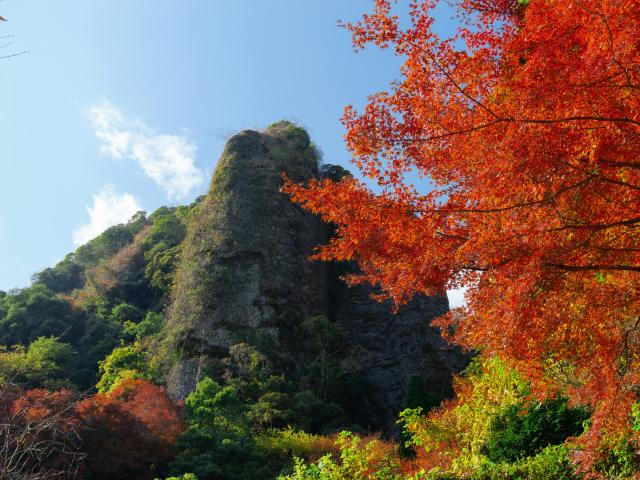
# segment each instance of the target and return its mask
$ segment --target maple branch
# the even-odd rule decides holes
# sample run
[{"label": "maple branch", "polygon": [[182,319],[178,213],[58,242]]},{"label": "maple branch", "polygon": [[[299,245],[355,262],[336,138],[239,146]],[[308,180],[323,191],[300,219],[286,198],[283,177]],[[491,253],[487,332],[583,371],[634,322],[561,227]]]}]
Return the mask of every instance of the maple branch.
[{"label": "maple branch", "polygon": [[520,119],[520,120],[513,118],[504,119],[504,121],[515,122],[527,124],[553,124],[577,121],[594,121],[616,123],[629,123],[640,127],[640,121],[639,121],[625,117],[612,117],[590,116],[572,116],[558,119]]},{"label": "maple branch", "polygon": [[465,237],[460,235],[447,234],[440,231],[436,231],[436,235],[446,238],[452,239],[459,240],[464,242],[469,240],[469,237]]},{"label": "maple branch", "polygon": [[464,129],[426,137],[410,138],[391,138],[392,142],[409,143],[425,143],[450,137],[474,132],[501,123],[542,124],[554,124],[570,122],[595,121],[599,122],[620,123],[628,123],[640,127],[640,121],[624,117],[579,116],[573,116],[556,119],[518,119],[510,117],[506,118],[498,118],[494,121],[470,127]]},{"label": "maple branch", "polygon": [[546,266],[562,270],[571,271],[635,271],[640,272],[640,266],[628,265],[571,265],[552,263],[547,263]]},{"label": "maple branch", "polygon": [[608,38],[608,42],[611,53],[612,58],[615,64],[618,66],[625,76],[627,80],[627,86],[631,86],[632,84],[630,75],[627,69],[625,68],[617,57],[615,50],[613,39],[613,33],[605,15],[602,13],[589,10],[582,2],[576,1],[577,5],[586,12],[594,16],[599,17],[604,25],[607,32]]},{"label": "maple branch", "polygon": [[410,42],[410,44],[422,51],[426,55],[430,58],[433,63],[442,73],[447,79],[462,95],[497,119],[502,118],[478,100],[466,92],[464,88],[460,86],[458,82],[456,82],[452,75],[448,72],[446,68],[439,63],[434,54],[426,50],[420,46]]},{"label": "maple branch", "polygon": [[424,143],[432,141],[446,138],[452,136],[460,135],[476,131],[501,123],[508,121],[507,119],[499,119],[494,121],[460,130],[456,131],[450,131],[444,134],[435,135],[427,137],[420,138],[420,137],[411,139],[409,138],[397,138],[391,140],[403,143],[411,143],[415,142]]},{"label": "maple branch", "polygon": [[543,199],[539,200],[524,202],[503,207],[498,207],[490,209],[435,209],[418,211],[421,213],[497,213],[519,208],[532,206],[551,202],[560,195],[566,192],[582,186],[590,181],[592,179],[588,178],[575,184],[564,187],[560,189],[552,195],[547,196]]},{"label": "maple branch", "polygon": [[[614,79],[624,75],[622,72],[617,72],[606,76],[598,80],[595,80],[591,82],[575,83],[566,83],[565,85],[572,87],[599,88],[620,88],[639,89],[640,87],[636,85],[616,85],[618,84],[600,85],[603,83]],[[638,67],[632,67],[631,70],[635,72],[638,72]]]},{"label": "maple branch", "polygon": [[624,162],[614,161],[602,159],[597,159],[598,162],[619,167],[625,167],[629,168],[640,169],[640,163],[634,162]]},{"label": "maple branch", "polygon": [[606,248],[595,246],[596,247],[591,247],[598,251],[610,252],[629,253],[633,253],[640,252],[640,248],[634,248],[630,247],[626,248]]},{"label": "maple branch", "polygon": [[542,232],[548,232],[559,231],[567,229],[577,229],[598,230],[602,230],[618,226],[632,226],[640,222],[640,217],[636,217],[630,219],[604,224],[595,224],[573,225],[568,225],[561,227],[554,228],[545,230]]},{"label": "maple branch", "polygon": [[616,179],[611,178],[603,175],[594,173],[583,168],[568,162],[560,162],[563,164],[571,168],[575,169],[584,173],[590,177],[596,179],[605,183],[613,184],[640,191],[640,186],[626,182]]}]

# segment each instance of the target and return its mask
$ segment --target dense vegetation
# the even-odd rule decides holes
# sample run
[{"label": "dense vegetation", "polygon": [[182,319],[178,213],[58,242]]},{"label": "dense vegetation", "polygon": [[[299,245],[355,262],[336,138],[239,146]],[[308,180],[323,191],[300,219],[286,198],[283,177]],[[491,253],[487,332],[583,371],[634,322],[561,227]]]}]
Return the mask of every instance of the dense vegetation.
[{"label": "dense vegetation", "polygon": [[[294,454],[312,460],[336,448],[330,435],[345,429],[360,431],[367,421],[360,410],[367,390],[346,347],[346,331],[323,317],[310,318],[301,324],[303,365],[284,368],[272,342],[256,336],[234,345],[226,358],[207,369],[206,376],[183,405],[170,400],[162,386],[166,373],[166,353],[163,340],[166,309],[186,228],[202,202],[200,198],[190,206],[159,209],[149,216],[140,212],[125,224],[113,226],[54,266],[34,275],[31,287],[0,294],[0,370],[4,410],[12,452],[30,451],[18,465],[0,462],[0,473],[20,472],[38,478],[66,477],[151,479],[164,474],[195,474],[201,479],[270,479],[292,464]],[[25,436],[29,445],[52,442],[52,452],[26,448]]]},{"label": "dense vegetation", "polygon": [[[322,316],[304,322],[306,366],[295,374],[273,367],[273,346],[258,341],[233,345],[227,358],[206,376],[182,406],[171,401],[161,386],[164,368],[157,358],[157,346],[177,257],[188,220],[201,203],[197,201],[188,207],[162,208],[150,215],[139,214],[126,224],[113,227],[54,266],[34,276],[33,286],[1,295],[0,330],[4,344],[0,353],[4,414],[9,420],[6,435],[13,441],[4,448],[29,452],[20,464],[3,464],[3,472],[18,471],[36,476],[43,470],[50,479],[74,471],[78,478],[115,478],[148,479],[170,474],[209,479],[326,478],[411,478],[434,468],[447,469],[454,475],[465,475],[499,471],[517,478],[517,472],[547,468],[558,462],[556,479],[572,473],[566,447],[557,447],[568,437],[580,434],[589,412],[571,407],[561,397],[539,404],[530,403],[527,384],[498,360],[475,361],[457,384],[459,406],[451,410],[436,409],[440,402],[417,376],[408,386],[402,444],[344,434],[334,435],[343,430],[361,432],[366,420],[357,417],[365,383],[345,365],[352,361],[345,349],[346,332]],[[440,458],[442,441],[456,446],[457,457]],[[33,446],[54,438],[59,438],[44,453]],[[618,468],[614,458],[607,468]]]}]

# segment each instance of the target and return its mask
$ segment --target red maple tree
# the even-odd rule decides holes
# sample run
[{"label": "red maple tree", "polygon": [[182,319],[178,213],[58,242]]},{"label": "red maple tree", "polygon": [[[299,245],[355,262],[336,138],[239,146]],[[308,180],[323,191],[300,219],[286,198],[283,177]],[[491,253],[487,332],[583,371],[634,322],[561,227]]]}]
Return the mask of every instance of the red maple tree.
[{"label": "red maple tree", "polygon": [[123,381],[111,391],[107,393],[99,393],[80,402],[76,410],[81,422],[81,434],[87,455],[86,466],[91,478],[100,479],[122,478],[141,479],[154,479],[173,457],[171,447],[184,429],[180,408],[168,396],[164,388],[144,380],[129,379]]},{"label": "red maple tree", "polygon": [[[418,293],[430,294],[441,288],[468,287],[466,319],[455,328],[455,340],[465,346],[501,356],[529,375],[541,396],[562,385],[575,401],[591,403],[594,413],[586,444],[596,445],[602,432],[622,432],[628,427],[628,414],[640,388],[640,153],[640,10],[635,0],[465,0],[457,7],[461,26],[452,38],[441,38],[433,32],[433,10],[439,0],[411,1],[408,27],[402,28],[389,0],[376,0],[374,11],[355,24],[348,24],[356,49],[373,43],[404,58],[399,78],[387,92],[375,93],[361,112],[348,105],[345,111],[346,141],[362,174],[377,181],[383,191],[375,194],[350,176],[337,184],[326,180],[299,186],[288,183],[284,188],[297,202],[336,225],[336,236],[317,255],[322,259],[358,261],[363,273],[349,281],[377,283],[399,305]],[[422,191],[409,183],[408,174],[425,176],[434,184],[430,191]]]}]

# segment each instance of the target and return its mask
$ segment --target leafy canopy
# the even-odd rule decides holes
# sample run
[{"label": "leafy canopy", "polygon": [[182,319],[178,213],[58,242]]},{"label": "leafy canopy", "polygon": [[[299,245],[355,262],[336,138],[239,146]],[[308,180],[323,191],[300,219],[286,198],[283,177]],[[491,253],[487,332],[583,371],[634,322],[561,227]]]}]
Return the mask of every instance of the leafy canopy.
[{"label": "leafy canopy", "polygon": [[[442,39],[435,32],[433,10],[440,0],[411,1],[409,21],[401,23],[388,0],[374,0],[374,11],[348,27],[358,50],[371,43],[392,50],[404,60],[399,79],[388,91],[374,94],[361,112],[348,105],[343,118],[347,142],[357,167],[381,186],[381,193],[375,194],[350,176],[337,183],[322,181],[303,186],[288,184],[287,190],[295,200],[337,226],[337,235],[318,256],[330,260],[358,260],[363,273],[350,281],[379,284],[400,304],[418,293],[430,294],[444,287],[466,286],[468,306],[466,319],[456,325],[455,338],[463,345],[499,355],[527,373],[541,398],[561,380],[571,400],[592,404],[593,426],[583,440],[597,446],[602,433],[628,430],[628,416],[640,382],[640,321],[640,244],[638,206],[640,199],[640,58],[640,12],[635,1],[565,0],[550,1],[464,0],[457,6],[461,26],[452,38]],[[423,192],[408,181],[409,172],[431,179],[433,190]],[[557,369],[555,378],[544,375],[550,365]],[[440,322],[446,327],[454,322],[451,317]],[[589,461],[589,448],[582,455]]]}]

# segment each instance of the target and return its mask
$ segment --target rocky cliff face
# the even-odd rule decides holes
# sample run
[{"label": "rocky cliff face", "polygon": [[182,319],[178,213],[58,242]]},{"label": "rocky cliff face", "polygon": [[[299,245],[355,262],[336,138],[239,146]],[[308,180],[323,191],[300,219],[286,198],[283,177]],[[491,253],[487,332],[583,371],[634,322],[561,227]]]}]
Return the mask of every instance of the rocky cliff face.
[{"label": "rocky cliff face", "polygon": [[[351,266],[323,264],[306,260],[315,247],[327,240],[329,229],[315,217],[303,211],[280,192],[282,171],[295,181],[302,181],[320,175],[316,153],[305,131],[287,122],[279,122],[262,132],[244,131],[230,139],[215,171],[207,197],[185,240],[167,323],[167,340],[177,355],[168,379],[169,389],[174,396],[183,397],[192,390],[206,365],[226,356],[231,346],[242,341],[251,343],[268,341],[277,347],[283,364],[294,365],[305,357],[300,350],[300,324],[312,316],[323,315],[340,324],[349,334],[349,341],[354,350],[366,352],[362,365],[364,376],[371,387],[372,410],[379,412],[376,423],[389,426],[403,402],[406,387],[412,375],[418,375],[442,390],[447,388],[452,370],[460,368],[464,361],[461,355],[448,347],[436,331],[427,326],[430,319],[448,310],[446,297],[421,298],[406,307],[397,315],[392,315],[389,306],[369,299],[370,289],[363,287],[348,289],[339,278]],[[336,175],[335,169],[329,169],[329,175]]]},{"label": "rocky cliff face", "polygon": [[399,412],[403,409],[408,385],[413,377],[423,379],[429,391],[437,397],[445,398],[451,395],[451,374],[462,370],[469,360],[459,349],[447,343],[435,328],[429,326],[430,320],[447,312],[449,308],[446,296],[418,297],[394,314],[388,302],[379,303],[371,299],[373,288],[363,285],[348,287],[339,278],[354,267],[347,265],[329,265],[329,301],[330,317],[346,329],[354,346],[367,352],[363,366],[363,372],[370,389],[370,396],[377,403],[374,411],[375,423],[394,433],[398,433],[395,421]]}]

